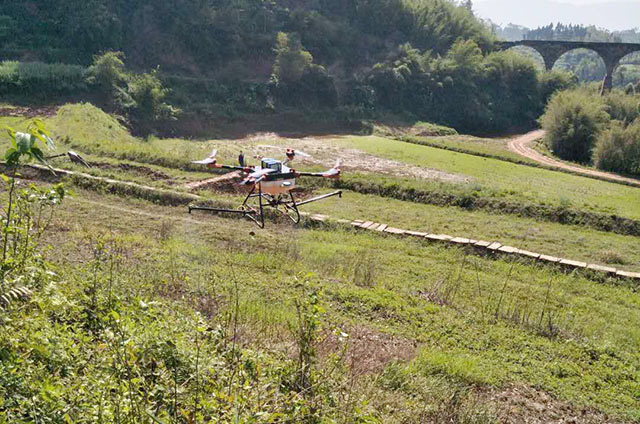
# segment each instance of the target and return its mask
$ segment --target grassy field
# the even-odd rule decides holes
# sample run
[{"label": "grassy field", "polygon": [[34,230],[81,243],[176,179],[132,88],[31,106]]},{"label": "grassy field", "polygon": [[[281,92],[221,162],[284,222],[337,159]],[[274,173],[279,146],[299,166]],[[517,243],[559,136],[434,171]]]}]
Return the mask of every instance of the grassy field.
[{"label": "grassy field", "polygon": [[[75,187],[75,196],[65,198],[39,245],[44,260],[36,260],[24,278],[3,282],[0,293],[18,284],[27,285],[33,293],[0,310],[0,422],[179,422],[492,423],[549,422],[577,418],[586,423],[640,421],[640,295],[633,284],[616,284],[518,259],[475,256],[471,251],[333,225],[293,225],[269,221],[264,231],[245,220],[205,214],[187,215],[184,206],[172,207]],[[629,187],[376,137],[330,137],[298,140],[300,147],[326,146],[308,166],[319,169],[341,149],[358,150],[350,157],[375,161],[381,172],[352,176],[419,187],[466,190],[513,199],[553,203],[638,217],[636,190]],[[636,237],[496,213],[422,204],[347,191],[344,197],[310,205],[305,210],[347,219],[364,218],[403,228],[493,240],[539,252],[637,270],[640,266]],[[219,146],[222,159],[235,157],[237,151],[285,146],[290,140],[266,135],[239,141],[135,139],[115,121],[90,106],[69,106],[47,121],[58,139],[60,151],[73,146],[96,165],[90,173],[186,192],[185,183],[212,176],[187,164]],[[419,180],[386,173],[390,159],[410,170],[415,165],[469,178],[471,183]],[[208,198],[238,201],[237,195],[204,193]]]},{"label": "grassy field", "polygon": [[410,144],[378,137],[350,137],[336,140],[345,146],[360,149],[369,153],[407,163],[464,175],[470,177],[480,190],[489,190],[490,194],[519,199],[529,202],[569,205],[581,209],[620,215],[635,219],[640,217],[640,196],[637,188],[629,187],[553,171],[528,167],[493,159],[480,157],[424,146]]},{"label": "grassy field", "polygon": [[440,136],[430,137],[414,136],[391,137],[401,141],[419,145],[434,147],[465,153],[473,154],[481,156],[489,156],[499,158],[509,161],[520,163],[527,163],[536,165],[536,162],[515,153],[508,149],[507,145],[510,139],[506,138],[484,138],[462,135]]},{"label": "grassy field", "polygon": [[467,211],[455,208],[424,205],[346,191],[343,199],[330,199],[324,202],[305,206],[305,210],[314,213],[328,214],[333,217],[353,220],[362,219],[383,223],[405,229],[494,241],[542,253],[581,260],[591,263],[607,264],[634,271],[640,269],[640,252],[637,248],[638,238],[589,229],[578,226],[570,226],[505,215],[498,215],[480,211]]},{"label": "grassy field", "polygon": [[[615,215],[636,219],[640,219],[640,198],[638,189],[568,174],[524,166],[495,159],[479,157],[426,146],[415,145],[386,138],[350,136],[310,140],[274,139],[270,136],[261,136],[236,142],[220,140],[200,141],[161,139],[139,140],[134,138],[113,119],[109,120],[103,113],[89,105],[65,106],[49,123],[55,135],[63,141],[60,147],[67,146],[93,155],[167,167],[198,170],[189,161],[205,157],[214,148],[218,149],[221,160],[233,163],[240,149],[250,153],[258,146],[269,145],[310,148],[315,145],[321,145],[318,155],[328,164],[330,160],[326,155],[337,155],[341,149],[350,148],[381,158],[392,160],[402,164],[435,170],[458,177],[462,182],[446,182],[393,175],[393,162],[389,164],[389,175],[367,177],[373,181],[395,182],[403,187],[425,190],[448,191],[452,193],[472,193],[476,196],[509,200],[522,203],[568,207],[579,210]],[[364,172],[371,157],[365,156],[356,164],[345,163],[344,168],[355,167],[357,172]],[[481,142],[496,150],[501,142]],[[322,165],[312,163],[310,169],[321,169]]]},{"label": "grassy field", "polygon": [[[579,406],[589,405],[622,417],[637,418],[640,411],[635,393],[640,389],[637,346],[640,341],[639,316],[633,312],[640,306],[640,297],[629,288],[609,286],[529,265],[467,256],[462,249],[448,249],[407,240],[337,229],[299,230],[274,225],[259,234],[246,222],[213,217],[188,218],[182,208],[163,208],[139,202],[101,196],[79,191],[77,199],[69,199],[58,214],[56,228],[47,241],[56,247],[50,254],[60,276],[59,296],[70,296],[90,270],[92,247],[100,237],[117,240],[126,263],[114,277],[114,289],[123,305],[151,304],[156,323],[148,329],[138,328],[130,343],[140,350],[146,338],[155,338],[162,327],[180,331],[169,323],[185,309],[194,308],[204,314],[201,319],[216,322],[233,303],[226,299],[237,281],[243,348],[282,360],[296,351],[287,328],[296,319],[292,302],[304,300],[300,277],[311,272],[308,284],[321,293],[322,321],[327,328],[337,324],[344,333],[376,335],[366,347],[366,358],[375,358],[371,375],[361,376],[362,395],[373,399],[364,410],[383,422],[394,422],[424,409],[438,411],[438,397],[416,400],[415,409],[403,410],[417,390],[430,391],[440,384],[440,395],[460,391],[465,409],[474,397],[519,386],[534,387]],[[483,413],[472,407],[472,413],[489,422],[500,414],[500,405],[483,400]],[[79,383],[72,376],[56,383],[60,398]],[[219,296],[214,315],[207,318],[206,311],[212,296]],[[122,315],[134,320],[141,307],[129,305]],[[357,356],[345,361],[345,373],[359,361]],[[28,326],[11,336],[27,339]],[[352,355],[364,355],[357,343],[354,339]],[[203,372],[203,379],[215,378],[212,370]],[[396,407],[389,409],[388,399],[395,399]],[[89,354],[77,352],[77,360]],[[36,375],[26,381],[35,383]]]}]

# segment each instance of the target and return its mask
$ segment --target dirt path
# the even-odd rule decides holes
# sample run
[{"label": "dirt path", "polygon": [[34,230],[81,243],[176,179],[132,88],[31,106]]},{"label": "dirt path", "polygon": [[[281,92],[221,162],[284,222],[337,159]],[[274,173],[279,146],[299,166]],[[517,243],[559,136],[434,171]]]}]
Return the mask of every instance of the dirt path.
[{"label": "dirt path", "polygon": [[537,130],[518,137],[511,140],[508,144],[508,148],[515,153],[543,164],[552,166],[587,176],[595,177],[613,181],[618,181],[635,186],[640,187],[640,180],[625,177],[612,173],[598,171],[574,165],[570,165],[561,161],[546,156],[533,149],[530,145],[537,140],[541,139],[545,134],[544,130]]}]

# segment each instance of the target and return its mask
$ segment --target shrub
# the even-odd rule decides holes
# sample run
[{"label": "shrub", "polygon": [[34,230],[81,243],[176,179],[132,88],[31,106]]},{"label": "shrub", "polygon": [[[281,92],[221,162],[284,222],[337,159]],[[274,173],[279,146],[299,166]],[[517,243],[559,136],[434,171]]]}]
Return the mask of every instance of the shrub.
[{"label": "shrub", "polygon": [[555,93],[562,90],[566,90],[575,87],[579,81],[575,74],[556,70],[546,72],[542,72],[538,73],[540,95],[543,103],[546,104]]},{"label": "shrub", "polygon": [[575,90],[558,93],[552,97],[541,120],[542,127],[546,130],[546,143],[553,152],[563,159],[586,163],[590,162],[595,141],[603,126],[610,119],[605,110],[605,104],[600,97],[592,96],[584,90]]},{"label": "shrub", "polygon": [[455,129],[427,122],[417,122],[412,126],[411,131],[412,134],[418,136],[432,137],[433,136],[454,136],[459,134]]},{"label": "shrub", "polygon": [[640,118],[639,118],[626,128],[622,124],[616,123],[599,137],[594,153],[594,163],[600,169],[629,174],[640,175]]},{"label": "shrub", "polygon": [[114,100],[118,97],[118,93],[122,91],[130,77],[125,68],[123,60],[125,55],[121,52],[108,52],[100,56],[95,56],[92,64],[87,71],[87,83],[95,87],[103,93],[109,106],[114,107]]},{"label": "shrub", "polygon": [[173,118],[179,112],[170,105],[164,102],[169,90],[164,87],[155,72],[133,76],[129,82],[128,89],[129,94],[134,102],[132,105],[130,115],[133,120],[148,122]]},{"label": "shrub", "polygon": [[488,106],[491,111],[492,129],[498,128],[508,130],[524,129],[533,127],[542,110],[542,103],[539,95],[537,71],[533,62],[529,59],[515,52],[508,51],[506,52],[495,52],[488,55],[485,59],[487,72],[485,89],[491,97]]},{"label": "shrub", "polygon": [[630,95],[635,95],[636,93],[636,87],[632,84],[634,83],[628,83],[625,88],[625,94]]},{"label": "shrub", "polygon": [[298,37],[279,32],[277,36],[277,43],[274,49],[276,55],[276,59],[274,64],[272,77],[276,82],[289,83],[296,82],[301,79],[304,72],[313,62],[313,57],[302,45]]},{"label": "shrub", "polygon": [[634,95],[633,93],[627,94],[619,90],[615,90],[607,94],[604,98],[606,109],[612,119],[621,121],[626,125],[630,124],[640,116],[640,97]]}]

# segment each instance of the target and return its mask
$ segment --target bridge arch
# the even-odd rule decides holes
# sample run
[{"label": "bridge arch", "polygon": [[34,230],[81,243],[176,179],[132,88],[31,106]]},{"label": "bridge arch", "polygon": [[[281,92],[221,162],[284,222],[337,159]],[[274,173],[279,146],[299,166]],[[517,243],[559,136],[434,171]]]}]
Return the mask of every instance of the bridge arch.
[{"label": "bridge arch", "polygon": [[582,53],[586,53],[586,57],[582,60],[589,60],[597,62],[597,67],[598,81],[602,81],[605,77],[607,73],[607,66],[605,61],[597,51],[590,49],[581,47],[576,49],[570,50],[562,54],[556,61],[552,68],[561,69],[574,72],[581,80],[589,80],[587,75],[584,74],[584,69],[581,69],[582,61],[574,65],[570,63],[572,56]]},{"label": "bridge arch", "polygon": [[523,45],[516,45],[504,50],[516,52],[521,55],[526,57],[532,59],[538,68],[542,70],[546,69],[545,61],[543,56],[541,55],[539,51],[532,47]]},{"label": "bridge arch", "polygon": [[533,40],[523,40],[512,42],[500,42],[496,44],[499,49],[504,50],[519,45],[523,45],[531,47],[538,51],[544,59],[546,68],[551,69],[562,55],[572,50],[580,48],[584,48],[595,51],[604,61],[606,69],[606,74],[603,83],[603,92],[611,90],[613,83],[613,75],[622,58],[631,53],[640,51],[640,44],[634,43],[610,43],[588,42],[555,41]]},{"label": "bridge arch", "polygon": [[[626,55],[620,59],[618,67],[614,70],[613,79],[615,85],[620,85],[624,87],[629,83],[636,83],[640,80],[632,77],[628,77],[627,70],[627,65],[635,65],[640,67],[640,51],[636,52],[633,52]],[[640,75],[636,76],[640,77]]]}]

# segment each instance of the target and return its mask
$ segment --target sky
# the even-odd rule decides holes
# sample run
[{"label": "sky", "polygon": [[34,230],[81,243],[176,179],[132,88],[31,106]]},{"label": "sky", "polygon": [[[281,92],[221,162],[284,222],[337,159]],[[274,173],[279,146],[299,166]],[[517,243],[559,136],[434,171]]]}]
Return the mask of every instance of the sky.
[{"label": "sky", "polygon": [[593,25],[611,30],[622,30],[640,27],[640,0],[474,0],[474,9],[480,17],[491,20],[496,23],[505,25],[512,23],[532,28],[557,22],[588,25]]}]

